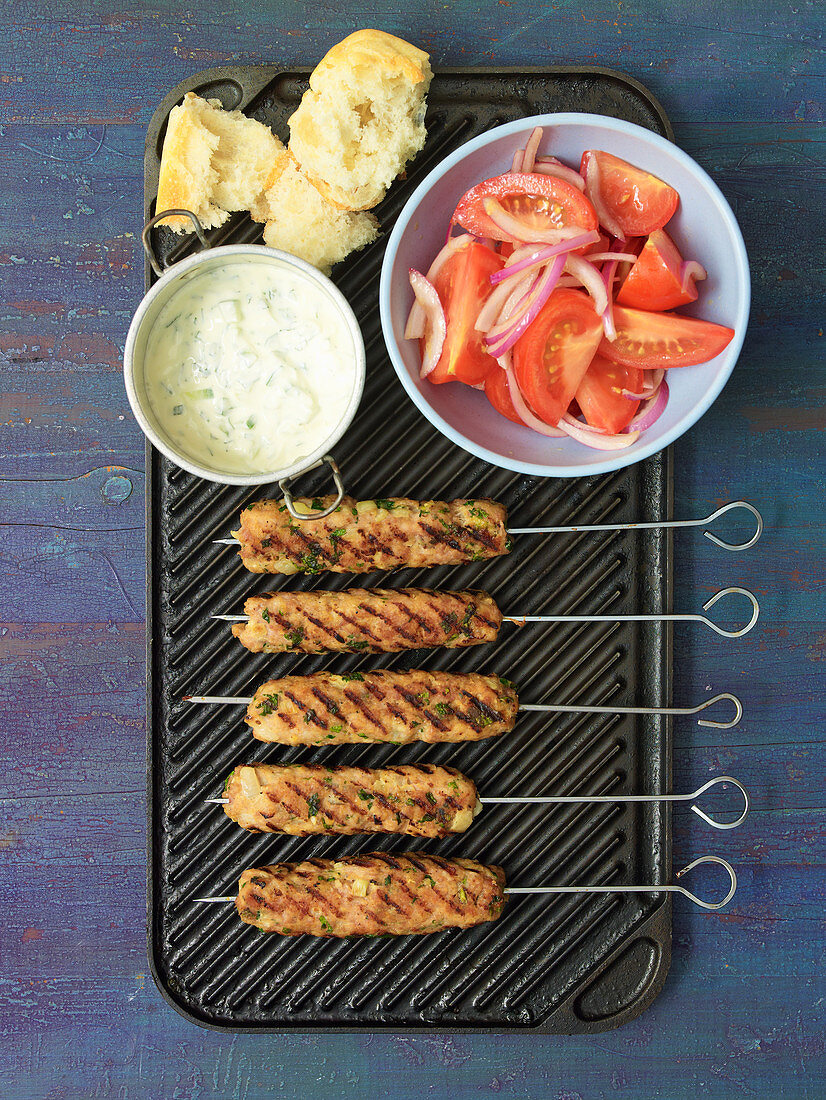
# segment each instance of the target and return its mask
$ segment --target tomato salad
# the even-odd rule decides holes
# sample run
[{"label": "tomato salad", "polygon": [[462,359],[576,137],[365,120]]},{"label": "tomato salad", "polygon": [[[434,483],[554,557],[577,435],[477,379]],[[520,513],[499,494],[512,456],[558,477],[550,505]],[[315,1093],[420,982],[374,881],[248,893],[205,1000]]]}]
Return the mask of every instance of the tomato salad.
[{"label": "tomato salad", "polygon": [[409,278],[415,297],[404,337],[421,341],[421,376],[436,384],[458,381],[483,391],[498,413],[547,436],[569,436],[586,445],[604,450],[628,447],[662,415],[669,398],[666,370],[706,362],[721,353],[735,334],[730,328],[670,311],[698,299],[697,283],[707,276],[697,261],[685,261],[664,227],[678,207],[679,195],[669,184],[607,152],[586,149],[577,172],[552,156],[538,155],[543,129],[536,128],[506,174],[482,181],[464,195],[451,218],[447,241],[426,275],[411,269]]}]

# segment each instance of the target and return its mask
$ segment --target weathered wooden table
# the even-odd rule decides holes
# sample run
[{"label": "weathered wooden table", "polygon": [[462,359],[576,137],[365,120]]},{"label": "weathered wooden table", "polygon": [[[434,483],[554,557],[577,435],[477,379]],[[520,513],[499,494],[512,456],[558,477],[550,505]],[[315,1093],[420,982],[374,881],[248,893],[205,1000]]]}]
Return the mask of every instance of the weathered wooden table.
[{"label": "weathered wooden table", "polygon": [[[230,14],[215,0],[192,6],[69,2],[64,6],[6,3],[2,23],[0,305],[0,689],[6,727],[0,855],[4,910],[0,943],[0,1095],[11,1100],[88,1097],[201,1098],[489,1095],[547,1098],[735,1096],[817,1098],[826,1094],[823,1051],[823,695],[826,654],[824,547],[823,180],[821,158],[823,12],[816,4],[625,2],[472,4],[370,5],[250,1]],[[592,1039],[513,1037],[234,1037],[198,1030],[165,1004],[148,977],[145,951],[143,441],[129,411],[120,375],[124,335],[142,289],[141,176],[144,127],[167,88],[194,71],[223,61],[309,63],[335,40],[365,23],[400,33],[431,50],[435,64],[601,63],[638,76],[663,100],[681,145],[717,179],[741,222],[753,268],[752,323],[738,368],[718,403],[676,448],[676,512],[691,517],[741,495],[762,508],[768,528],[755,552],[721,558],[704,539],[678,538],[676,605],[688,608],[722,583],[751,586],[762,602],[762,622],[735,647],[697,631],[677,635],[675,698],[699,699],[709,686],[736,690],[746,705],[746,721],[729,735],[678,724],[674,785],[683,790],[720,771],[736,773],[752,792],[755,807],[746,825],[726,838],[725,849],[741,876],[733,907],[718,916],[676,904],[674,960],[664,992],[645,1014],[624,1029]],[[676,814],[675,860],[716,844],[683,812]]]}]

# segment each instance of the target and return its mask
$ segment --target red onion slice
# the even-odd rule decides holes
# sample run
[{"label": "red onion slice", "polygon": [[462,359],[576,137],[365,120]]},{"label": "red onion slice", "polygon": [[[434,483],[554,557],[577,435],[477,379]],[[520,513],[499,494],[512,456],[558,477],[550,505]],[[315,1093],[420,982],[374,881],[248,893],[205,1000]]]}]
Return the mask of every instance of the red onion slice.
[{"label": "red onion slice", "polygon": [[536,273],[530,272],[512,288],[509,284],[503,288],[497,287],[491,296],[492,298],[501,290],[510,292],[499,310],[492,319],[492,325],[485,330],[487,335],[501,336],[509,328],[516,313],[522,309],[527,302],[531,291],[536,284]]},{"label": "red onion slice", "polygon": [[543,131],[542,127],[535,127],[532,131],[526,144],[522,162],[521,171],[528,173],[532,172],[534,167],[537,151],[543,135]]},{"label": "red onion slice", "polygon": [[404,339],[419,339],[424,336],[426,321],[426,314],[418,299],[414,297],[414,301],[407,319],[405,329],[403,335]]},{"label": "red onion slice", "polygon": [[620,262],[635,262],[638,258],[635,254],[631,253],[613,252],[608,251],[600,253],[588,253],[587,258],[589,262],[596,263],[613,261]]},{"label": "red onion slice", "polygon": [[[437,276],[448,259],[458,251],[468,246],[474,239],[471,234],[464,232],[453,237],[449,236],[447,241],[430,266],[426,278],[429,283],[434,284]],[[404,333],[404,339],[418,339],[425,335],[426,317],[425,311],[417,297],[414,302],[408,317]]]},{"label": "red onion slice", "polygon": [[600,175],[596,157],[592,155],[588,159],[585,177],[585,192],[594,207],[601,225],[620,241],[625,240],[625,233],[609,212],[602,200],[600,192]]},{"label": "red onion slice", "polygon": [[644,372],[644,379],[641,393],[633,393],[627,389],[623,389],[623,395],[632,399],[643,400],[648,400],[654,393],[662,381],[665,374],[665,369],[661,368]]},{"label": "red onion slice", "polygon": [[641,432],[649,428],[658,420],[665,410],[669,397],[669,387],[664,378],[655,392],[641,408],[629,424],[627,430]]},{"label": "red onion slice", "polygon": [[417,301],[424,311],[426,318],[424,335],[425,345],[420,377],[425,378],[433,371],[440,358],[446,335],[446,320],[442,306],[435,288],[422,274],[411,268],[409,272],[410,284]]},{"label": "red onion slice", "polygon": [[589,424],[586,420],[580,420],[575,417],[567,410],[560,419],[579,428],[586,433],[598,435],[611,435],[606,429]]},{"label": "red onion slice", "polygon": [[613,315],[613,281],[618,264],[618,260],[612,260],[604,265],[602,274],[607,296],[607,303],[602,315],[604,333],[607,339],[613,342],[617,335]]},{"label": "red onion slice", "polygon": [[602,315],[607,307],[608,299],[604,281],[598,269],[586,260],[581,257],[568,254],[565,259],[565,270],[578,279],[591,296],[597,313]]},{"label": "red onion slice", "polygon": [[585,181],[579,173],[565,165],[554,157],[544,157],[537,157],[532,170],[533,172],[559,178],[576,187],[581,191],[585,191]]},{"label": "red onion slice", "polygon": [[529,408],[520,390],[513,370],[510,352],[506,352],[500,359],[500,365],[505,369],[510,397],[516,411],[527,427],[547,437],[563,437],[566,433],[540,420]]},{"label": "red onion slice", "polygon": [[489,196],[483,200],[483,209],[497,227],[511,239],[517,241],[556,244],[585,233],[583,227],[561,227],[544,230],[533,229],[517,218],[508,213],[496,199]]},{"label": "red onion slice", "polygon": [[506,351],[510,349],[527,326],[523,319],[529,311],[534,316],[532,307],[536,299],[536,291],[540,289],[541,276],[534,281],[527,294],[523,295],[505,318],[486,334],[484,338],[486,349],[495,358],[499,358]]},{"label": "red onion slice", "polygon": [[490,333],[485,337],[489,352],[497,358],[514,345],[519,337],[532,323],[552,293],[561,274],[565,261],[565,256],[557,256],[544,269],[531,290],[528,300],[519,309],[507,331],[497,336]]},{"label": "red onion slice", "polygon": [[521,148],[516,150],[514,154],[510,171],[512,173],[518,173],[522,171],[522,166],[524,154],[524,149]]},{"label": "red onion slice", "polygon": [[700,281],[707,279],[707,273],[704,267],[696,261],[688,261],[682,263],[681,274],[681,289],[684,294],[688,290],[692,279]]},{"label": "red onion slice", "polygon": [[429,282],[435,283],[436,278],[447,260],[455,253],[467,247],[474,241],[474,237],[470,233],[464,232],[451,237],[434,259],[427,273],[426,277]]},{"label": "red onion slice", "polygon": [[658,368],[651,371],[646,371],[643,389],[646,390],[646,397],[652,396],[654,391],[659,387],[665,376],[665,368]]},{"label": "red onion slice", "polygon": [[488,332],[495,322],[502,311],[512,289],[510,284],[499,284],[489,296],[481,309],[474,326],[477,331]]},{"label": "red onion slice", "polygon": [[596,433],[566,413],[560,418],[559,425],[564,432],[577,441],[595,449],[606,450],[617,450],[629,447],[638,439],[640,432],[634,431],[618,435],[608,435]]},{"label": "red onion slice", "polygon": [[591,231],[557,244],[538,248],[534,245],[516,250],[508,260],[503,268],[491,275],[490,280],[494,285],[511,278],[520,272],[547,262],[559,254],[572,251],[595,242],[599,236],[596,231]]},{"label": "red onion slice", "polygon": [[536,257],[544,248],[549,247],[539,243],[521,244],[514,249],[510,256],[505,260],[505,267],[512,273],[514,265],[523,259]]}]

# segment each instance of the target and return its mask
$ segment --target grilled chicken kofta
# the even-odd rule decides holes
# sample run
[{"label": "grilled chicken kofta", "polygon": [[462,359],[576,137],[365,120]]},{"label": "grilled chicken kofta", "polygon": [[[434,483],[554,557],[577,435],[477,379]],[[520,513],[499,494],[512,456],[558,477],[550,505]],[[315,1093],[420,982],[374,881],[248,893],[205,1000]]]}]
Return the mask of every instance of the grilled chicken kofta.
[{"label": "grilled chicken kofta", "polygon": [[475,741],[499,735],[512,729],[518,713],[518,695],[510,683],[496,676],[422,671],[377,670],[338,674],[324,672],[273,679],[259,686],[248,705],[245,720],[257,740],[290,745],[325,745],[370,742],[394,743]]},{"label": "grilled chicken kofta", "polygon": [[232,633],[248,649],[254,652],[277,652],[294,651],[317,653],[329,650],[352,652],[394,652],[410,649],[440,647],[455,648],[495,641],[503,617],[492,597],[481,591],[436,591],[408,588],[395,590],[354,588],[341,591],[278,592],[248,598],[243,606],[249,621],[233,624]]},{"label": "grilled chicken kofta", "polygon": [[400,855],[376,852],[334,860],[314,859],[245,870],[240,878],[236,907],[241,919],[263,931],[290,936],[302,934],[324,937],[395,935],[419,935],[452,927],[465,928],[499,918],[505,902],[505,874],[501,867],[483,865],[468,859],[447,859],[420,853]]},{"label": "grilled chicken kofta", "polygon": [[428,764],[367,768],[355,766],[327,767],[319,764],[281,766],[256,764],[236,767],[227,779],[225,812],[235,822],[249,831],[281,833],[297,836],[332,834],[394,833],[436,838],[466,831],[481,808],[474,783],[455,769]]},{"label": "grilled chicken kofta", "polygon": [[[507,514],[504,506],[490,499],[418,502],[404,497],[361,501],[345,496],[336,510],[324,519],[299,521],[291,516],[283,502],[271,500],[251,504],[241,513],[239,530],[231,532],[240,544],[240,557],[245,567],[254,573],[313,574],[323,571],[359,573],[405,567],[423,567],[483,560],[510,552],[510,546],[506,528]],[[293,501],[297,511],[308,513],[328,508],[335,500],[334,496]]]}]

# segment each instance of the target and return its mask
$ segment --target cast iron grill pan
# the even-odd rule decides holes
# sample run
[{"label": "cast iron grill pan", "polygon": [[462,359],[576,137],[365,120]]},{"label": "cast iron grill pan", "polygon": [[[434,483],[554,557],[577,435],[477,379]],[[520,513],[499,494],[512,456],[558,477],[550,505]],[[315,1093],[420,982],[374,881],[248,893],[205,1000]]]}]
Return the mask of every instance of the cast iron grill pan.
[{"label": "cast iron grill pan", "polygon": [[[192,905],[196,896],[234,893],[241,869],[258,864],[373,850],[405,851],[426,845],[406,837],[277,838],[246,833],[203,799],[220,795],[226,775],[237,763],[309,761],[370,764],[429,762],[453,765],[475,779],[482,794],[657,792],[670,786],[670,726],[666,718],[522,714],[512,735],[472,744],[346,747],[317,751],[257,743],[249,736],[239,708],[182,704],[184,694],[246,695],[270,675],[378,667],[492,672],[515,680],[523,700],[658,705],[670,704],[671,631],[659,624],[506,625],[491,647],[372,656],[250,655],[211,614],[240,611],[245,596],[270,589],[365,586],[485,587],[507,613],[659,613],[671,610],[670,539],[662,532],[517,537],[512,555],[488,562],[367,576],[257,577],[244,571],[233,551],[210,541],[227,535],[243,506],[278,489],[223,487],[194,478],[148,447],[147,533],[149,876],[149,947],[155,980],[173,1007],[202,1025],[244,1031],[327,1029],[601,1031],[634,1016],[650,1003],[664,980],[670,958],[671,910],[667,895],[528,896],[509,902],[499,922],[433,936],[338,941],[265,935],[239,922],[233,905]],[[359,497],[443,498],[490,496],[505,502],[515,527],[670,518],[670,460],[665,453],[618,473],[569,481],[536,479],[493,468],[455,447],[430,427],[404,395],[385,353],[376,303],[382,240],[336,267],[334,278],[358,315],[367,348],[367,383],[357,419],[335,451],[349,491]],[[668,882],[671,870],[670,821],[662,805],[487,808],[466,834],[426,843],[427,850],[502,864],[511,884]],[[499,123],[540,112],[582,110],[625,118],[671,137],[666,115],[640,84],[607,69],[449,72],[436,74],[429,97],[427,146],[377,210],[385,235],[412,190],[439,160],[463,142]],[[238,67],[203,72],[171,91],[153,117],[146,144],[146,218],[154,214],[159,158],[168,111],[189,89],[247,111],[287,139],[287,120],[305,88],[308,72]],[[259,240],[261,227],[242,214],[208,236],[213,244]],[[194,245],[162,228],[154,239],[161,260],[179,259]],[[298,490],[313,496],[328,489],[322,472],[305,477]]]}]

